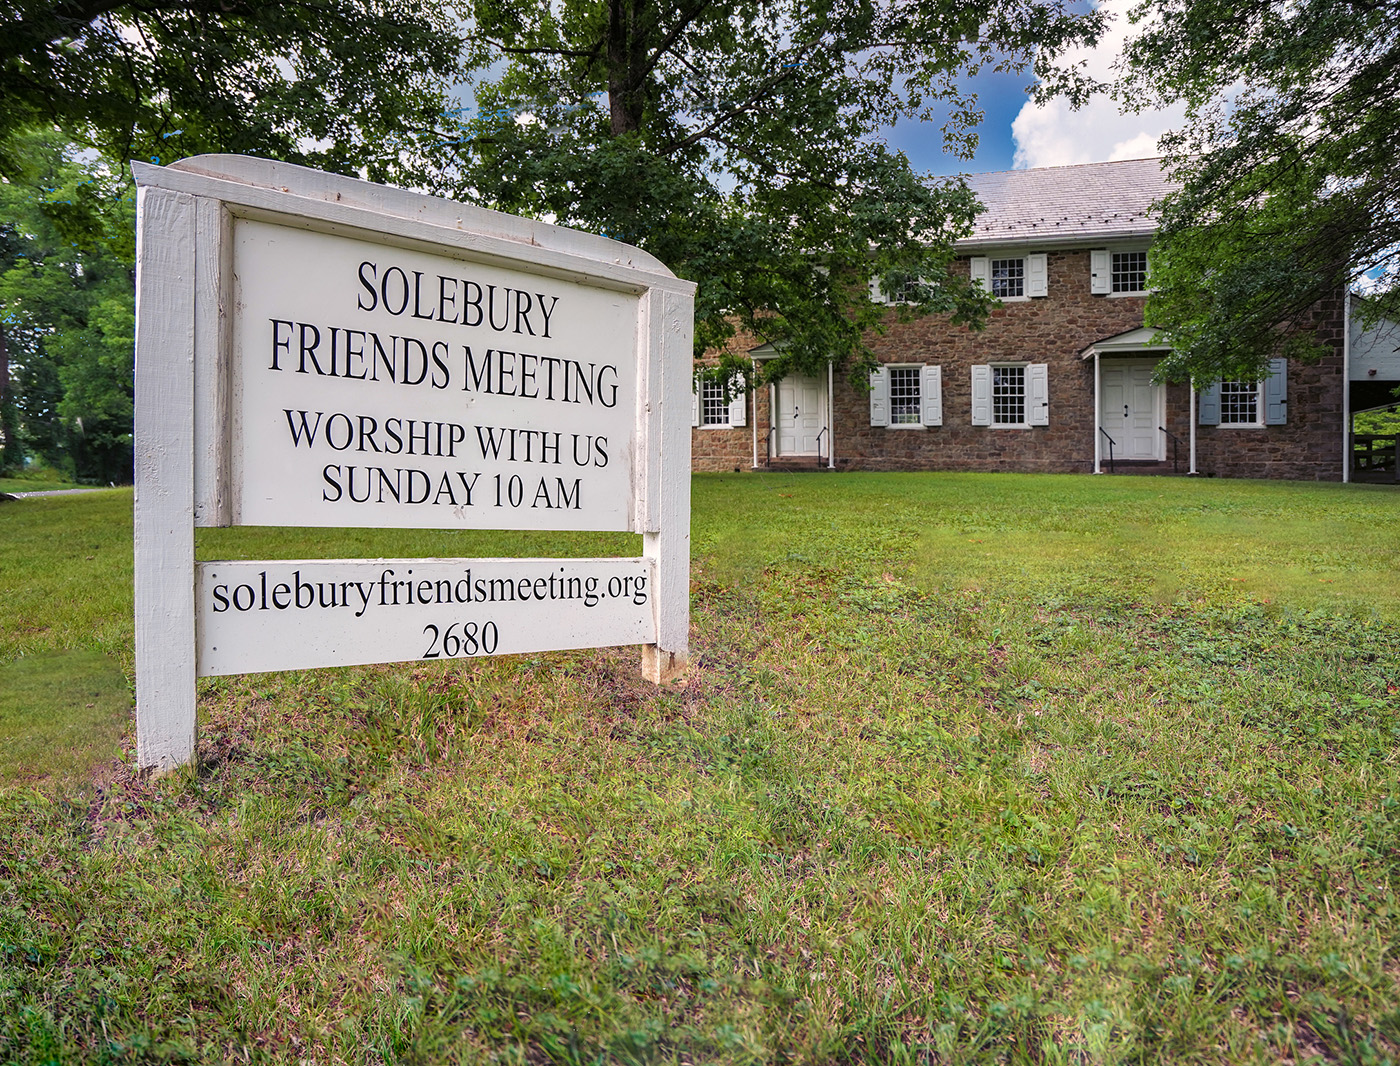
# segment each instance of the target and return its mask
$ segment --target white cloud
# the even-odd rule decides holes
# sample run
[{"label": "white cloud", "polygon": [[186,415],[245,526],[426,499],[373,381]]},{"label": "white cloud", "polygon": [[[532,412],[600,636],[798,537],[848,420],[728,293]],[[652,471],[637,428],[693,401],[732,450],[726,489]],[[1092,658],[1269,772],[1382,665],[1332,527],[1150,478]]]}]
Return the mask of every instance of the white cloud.
[{"label": "white cloud", "polygon": [[[1100,95],[1076,112],[1061,99],[1042,105],[1027,101],[1011,125],[1015,146],[1014,165],[1017,169],[1149,157],[1159,154],[1157,139],[1164,133],[1185,123],[1184,104],[1164,111],[1120,112],[1117,102]],[[1065,58],[1070,62],[1085,61],[1087,74],[1104,81],[1114,77],[1113,65],[1134,28],[1126,20],[1131,0],[1101,0],[1099,6],[1115,17],[1097,49],[1079,49]]]}]

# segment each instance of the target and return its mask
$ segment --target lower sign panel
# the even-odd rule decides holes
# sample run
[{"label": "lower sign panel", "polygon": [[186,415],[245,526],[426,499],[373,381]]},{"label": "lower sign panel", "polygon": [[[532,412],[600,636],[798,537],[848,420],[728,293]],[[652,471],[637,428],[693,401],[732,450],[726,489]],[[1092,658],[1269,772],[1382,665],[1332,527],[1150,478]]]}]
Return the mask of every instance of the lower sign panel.
[{"label": "lower sign panel", "polygon": [[645,559],[399,559],[201,563],[196,572],[198,671],[200,676],[417,660],[429,660],[655,642],[652,565]]}]

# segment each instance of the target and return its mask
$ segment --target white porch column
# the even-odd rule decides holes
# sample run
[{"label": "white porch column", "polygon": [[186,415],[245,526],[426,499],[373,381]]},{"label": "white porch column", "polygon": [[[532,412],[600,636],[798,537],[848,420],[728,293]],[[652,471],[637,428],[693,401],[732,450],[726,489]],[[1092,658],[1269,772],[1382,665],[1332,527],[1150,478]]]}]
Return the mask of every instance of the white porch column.
[{"label": "white porch column", "polygon": [[1100,354],[1096,348],[1094,355],[1094,434],[1094,464],[1093,473],[1102,474],[1102,447],[1100,383]]},{"label": "white porch column", "polygon": [[752,387],[756,373],[756,361],[751,359],[749,383],[750,387],[750,398],[751,410],[750,421],[752,436],[752,469],[759,469],[759,464],[757,445],[758,408],[757,403],[757,389]]},{"label": "white porch column", "polygon": [[1189,407],[1189,428],[1190,458],[1188,475],[1197,475],[1197,415],[1196,411],[1197,395],[1194,384],[1194,376],[1188,380],[1190,400]]},{"label": "white porch column", "polygon": [[833,364],[828,360],[827,430],[828,434],[828,469],[834,469],[834,377]]},{"label": "white porch column", "polygon": [[[1342,483],[1349,483],[1353,447],[1351,437],[1350,378],[1350,320],[1351,292],[1348,284],[1344,295],[1343,352],[1342,385],[1343,399],[1341,432],[1342,436],[1342,454],[1341,461]],[[1400,462],[1397,462],[1397,477],[1400,478]]]}]

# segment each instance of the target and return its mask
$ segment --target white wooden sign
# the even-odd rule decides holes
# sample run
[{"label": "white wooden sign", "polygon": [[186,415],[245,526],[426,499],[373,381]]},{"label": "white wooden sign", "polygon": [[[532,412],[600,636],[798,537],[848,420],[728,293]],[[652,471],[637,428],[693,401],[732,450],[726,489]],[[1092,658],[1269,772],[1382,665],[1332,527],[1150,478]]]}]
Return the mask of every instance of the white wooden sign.
[{"label": "white wooden sign", "polygon": [[255,220],[233,222],[234,314],[232,501],[236,523],[257,525],[450,527],[626,530],[631,520],[632,451],[637,397],[636,294],[501,267]]},{"label": "white wooden sign", "polygon": [[651,603],[652,567],[646,559],[478,559],[472,560],[400,559],[338,561],[218,562],[197,564],[198,674],[205,676],[314,667],[449,658],[594,647],[604,635],[610,644],[648,644],[653,633]]},{"label": "white wooden sign", "polygon": [[[279,163],[206,155],[163,168],[134,163],[138,189],[136,613],[138,764],[169,769],[194,755],[194,678],[214,674],[640,643],[645,674],[658,683],[685,667],[688,631],[690,354],[694,288],[641,251],[603,238]],[[644,534],[639,559],[321,560],[194,563],[195,525],[621,530]]]}]

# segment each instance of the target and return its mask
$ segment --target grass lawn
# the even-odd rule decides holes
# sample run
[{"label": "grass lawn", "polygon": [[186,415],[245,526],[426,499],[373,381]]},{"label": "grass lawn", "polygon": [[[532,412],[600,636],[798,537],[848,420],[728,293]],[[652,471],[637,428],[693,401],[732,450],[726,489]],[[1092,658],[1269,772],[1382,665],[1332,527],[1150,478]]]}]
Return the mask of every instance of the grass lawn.
[{"label": "grass lawn", "polygon": [[[82,663],[131,673],[130,492],[0,504],[0,686],[31,671],[70,679],[0,703],[0,1062],[543,1063],[1396,1062],[1400,1035],[1400,492],[1385,487],[1057,476],[920,475],[697,476],[693,500],[692,671],[661,691],[641,683],[634,649],[202,680],[199,768],[155,781],[135,777],[94,736],[121,712],[88,696]],[[197,539],[201,558],[635,553],[634,537],[211,529]],[[22,716],[53,731],[61,756],[16,755],[6,737]]]},{"label": "grass lawn", "polygon": [[46,468],[39,476],[0,477],[0,493],[15,493],[66,489],[77,487],[71,482],[67,481],[57,472]]}]

